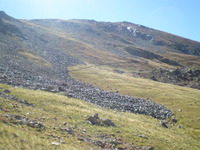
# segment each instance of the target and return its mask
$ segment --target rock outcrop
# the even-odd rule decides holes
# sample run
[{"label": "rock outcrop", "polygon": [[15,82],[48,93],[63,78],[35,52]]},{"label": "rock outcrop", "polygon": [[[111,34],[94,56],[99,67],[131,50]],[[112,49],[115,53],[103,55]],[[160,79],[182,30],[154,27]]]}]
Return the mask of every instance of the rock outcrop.
[{"label": "rock outcrop", "polygon": [[185,69],[184,68],[180,69],[179,68],[177,69],[172,70],[166,69],[160,69],[152,70],[151,72],[144,74],[141,73],[140,76],[143,77],[151,79],[155,81],[156,81],[173,84],[175,85],[191,87],[191,88],[200,89],[200,71],[198,68],[197,70]]},{"label": "rock outcrop", "polygon": [[94,125],[107,126],[115,126],[115,124],[109,119],[103,119],[99,118],[99,117],[98,113],[97,113],[92,116],[90,116],[86,119],[88,120],[90,124]]}]

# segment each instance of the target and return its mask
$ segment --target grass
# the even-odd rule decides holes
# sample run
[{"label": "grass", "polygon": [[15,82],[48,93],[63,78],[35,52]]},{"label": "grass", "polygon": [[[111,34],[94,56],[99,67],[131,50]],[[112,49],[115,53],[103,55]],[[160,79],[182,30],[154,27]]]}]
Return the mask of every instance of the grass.
[{"label": "grass", "polygon": [[181,64],[192,69],[200,69],[200,57],[198,56],[191,55],[181,54],[169,52],[169,53],[164,54],[165,57],[166,55],[166,57],[175,61],[177,61]]},{"label": "grass", "polygon": [[[97,141],[107,142],[112,139],[122,140],[122,144],[118,144],[117,147],[127,147],[131,144],[138,146],[152,146],[156,149],[186,149],[197,150],[200,146],[199,113],[199,100],[200,94],[199,90],[175,86],[167,84],[159,83],[144,79],[140,79],[129,77],[125,75],[116,74],[109,71],[89,66],[87,69],[80,69],[87,66],[75,66],[75,67],[70,68],[72,76],[92,84],[97,85],[103,89],[110,91],[119,91],[120,93],[145,98],[149,97],[155,101],[165,105],[173,110],[175,114],[175,118],[178,119],[178,123],[174,125],[170,125],[168,129],[161,126],[158,120],[149,116],[140,115],[101,108],[87,102],[73,98],[69,98],[60,93],[56,94],[37,90],[31,90],[14,87],[2,84],[0,84],[0,92],[5,94],[14,96],[25,101],[35,105],[33,106],[26,106],[17,102],[0,97],[0,149],[64,149],[101,149],[93,143]],[[18,115],[34,120],[42,122],[46,128],[45,130],[40,130],[28,126],[15,123],[15,120],[5,117],[5,114]],[[112,120],[116,126],[112,127],[93,125],[89,124],[86,120],[88,116],[95,114],[95,112],[99,114],[100,118],[107,118]],[[71,128],[73,132],[73,135],[63,130]],[[4,93],[5,89],[10,90],[12,93]],[[53,145],[52,142],[58,142],[60,145]],[[182,126],[182,128],[176,128],[177,125]],[[177,111],[181,108],[181,112]]]},{"label": "grass", "polygon": [[[195,130],[189,129],[180,129],[173,126],[168,129],[162,127],[157,120],[151,117],[129,113],[115,111],[101,108],[81,100],[66,97],[61,94],[57,94],[40,91],[36,91],[13,87],[6,85],[0,84],[0,91],[3,92],[6,88],[12,92],[8,95],[12,95],[18,98],[25,100],[30,103],[34,104],[34,107],[23,105],[14,101],[8,100],[0,97],[0,149],[96,149],[100,149],[92,143],[85,142],[79,139],[82,137],[87,138],[93,141],[103,140],[99,137],[107,137],[108,140],[113,138],[122,140],[123,144],[117,146],[126,147],[130,144],[138,146],[144,145],[153,146],[157,149],[197,149],[199,142],[187,132],[191,130],[195,132]],[[46,126],[46,130],[37,130],[36,128],[32,128],[25,125],[16,124],[11,120],[5,117],[4,114],[19,115],[30,119],[40,121]],[[97,112],[101,118],[109,118],[115,123],[116,127],[111,127],[91,125],[86,121],[88,115],[92,115]],[[74,136],[61,130],[67,128],[73,128]],[[52,145],[52,142],[56,142],[61,143],[58,145]],[[143,137],[139,137],[139,135],[143,135]]]},{"label": "grass", "polygon": [[[191,142],[189,149],[191,149],[192,145],[196,145],[200,146],[196,143],[200,143],[200,115],[199,117],[200,109],[200,91],[195,89],[184,87],[177,86],[169,84],[161,83],[153,81],[147,79],[143,79],[130,77],[126,75],[117,74],[107,70],[93,66],[86,67],[84,66],[75,66],[70,68],[71,72],[71,76],[87,83],[92,84],[101,88],[105,90],[114,92],[117,91],[122,94],[124,94],[136,97],[145,98],[149,98],[156,102],[160,103],[173,110],[174,114],[174,117],[178,120],[178,124],[184,128],[176,130],[176,135],[172,138],[178,139],[177,135],[183,132],[186,137],[186,139],[184,139],[189,141],[190,136],[195,142]],[[164,133],[158,133],[157,136],[160,137]],[[171,138],[171,133],[169,133],[168,137]],[[183,145],[185,142],[182,141],[183,142],[178,144]],[[154,133],[154,128],[150,130]],[[87,69],[81,69],[85,67]],[[164,142],[163,145],[167,145]],[[167,130],[165,133],[169,131]]]},{"label": "grass", "polygon": [[48,67],[51,67],[51,63],[50,65],[47,61],[40,57],[32,54],[28,52],[18,52],[18,53],[27,58],[35,62],[36,63],[40,64],[40,65]]}]

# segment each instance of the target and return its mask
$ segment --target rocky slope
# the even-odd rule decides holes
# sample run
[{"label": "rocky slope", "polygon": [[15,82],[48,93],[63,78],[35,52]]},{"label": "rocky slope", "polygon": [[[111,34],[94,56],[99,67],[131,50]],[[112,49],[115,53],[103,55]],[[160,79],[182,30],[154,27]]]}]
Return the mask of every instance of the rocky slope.
[{"label": "rocky slope", "polygon": [[195,70],[187,69],[178,69],[180,68],[172,70],[162,69],[152,70],[151,72],[145,73],[133,74],[133,76],[135,76],[139,75],[139,76],[144,78],[148,78],[152,80],[161,82],[173,84],[181,86],[186,86],[197,89],[200,89],[200,71],[199,69]]},{"label": "rocky slope", "polygon": [[161,119],[166,119],[172,115],[172,111],[161,105],[153,102],[150,100],[135,98],[128,96],[121,95],[116,93],[108,92],[102,90],[98,88],[79,81],[75,80],[68,75],[67,72],[60,70],[59,74],[57,75],[55,79],[48,77],[43,76],[43,75],[30,72],[21,68],[15,67],[16,68],[8,67],[6,68],[2,67],[0,69],[0,81],[1,83],[33,89],[43,90],[51,92],[65,92],[66,96],[85,100],[100,106],[103,107],[124,111],[127,111],[140,114],[149,115],[156,118]]}]

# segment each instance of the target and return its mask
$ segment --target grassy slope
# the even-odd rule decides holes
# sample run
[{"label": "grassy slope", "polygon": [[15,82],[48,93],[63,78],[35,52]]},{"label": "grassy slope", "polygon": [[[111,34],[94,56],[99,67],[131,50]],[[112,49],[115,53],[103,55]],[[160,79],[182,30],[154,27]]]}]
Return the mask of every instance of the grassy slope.
[{"label": "grassy slope", "polygon": [[[98,149],[95,145],[88,143],[82,142],[79,137],[83,137],[98,141],[101,140],[100,136],[112,138],[121,139],[124,141],[124,147],[129,144],[140,145],[153,145],[157,149],[178,149],[182,148],[187,149],[197,149],[198,145],[198,141],[193,137],[188,134],[188,133],[197,131],[189,128],[185,129],[180,129],[172,126],[170,129],[163,128],[156,119],[146,116],[127,113],[104,109],[95,106],[83,101],[66,97],[61,94],[56,94],[40,91],[36,91],[18,88],[0,84],[1,92],[8,88],[11,92],[9,95],[17,97],[35,105],[34,107],[29,106],[25,106],[15,101],[8,100],[0,97],[0,109],[1,107],[0,116],[0,148],[3,149],[90,149],[88,148]],[[29,127],[25,125],[14,124],[14,121],[7,118],[2,114],[10,114],[23,116],[32,120],[40,121],[46,126],[46,130],[38,131],[37,129]],[[86,121],[86,115],[92,115],[98,112],[101,118],[109,118],[115,123],[116,127],[110,127],[91,125]],[[77,136],[70,135],[69,133],[61,131],[62,128],[73,128],[73,133]],[[61,143],[59,146],[53,145],[51,143],[55,141]],[[138,137],[138,135],[143,135],[143,137]]]},{"label": "grassy slope", "polygon": [[[193,139],[195,142],[191,142],[191,145],[195,145],[195,143],[200,143],[200,115],[199,117],[200,109],[200,92],[199,90],[167,84],[151,81],[151,80],[135,78],[124,75],[114,73],[103,69],[97,68],[93,66],[89,67],[86,69],[80,69],[86,66],[76,66],[71,68],[70,68],[72,76],[85,82],[92,84],[101,88],[105,90],[112,91],[118,91],[123,94],[144,98],[149,98],[155,101],[164,105],[173,110],[175,116],[178,120],[179,125],[183,126],[183,128],[174,132],[179,135],[182,131],[187,138],[186,139],[189,143],[189,138]],[[162,134],[157,134],[159,138]],[[179,145],[184,145],[184,141]],[[173,130],[172,128],[168,130]]]}]

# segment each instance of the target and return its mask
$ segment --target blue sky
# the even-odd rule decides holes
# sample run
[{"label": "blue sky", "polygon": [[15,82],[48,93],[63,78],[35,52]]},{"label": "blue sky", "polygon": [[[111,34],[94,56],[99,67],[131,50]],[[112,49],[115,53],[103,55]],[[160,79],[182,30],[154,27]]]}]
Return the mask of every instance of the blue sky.
[{"label": "blue sky", "polygon": [[99,21],[111,21],[109,22],[128,21],[134,23],[144,25],[156,29],[171,33],[194,40],[195,40],[200,42],[200,0],[0,0],[0,10],[5,11],[9,15],[19,19],[39,19],[48,18],[71,19],[91,19]]}]

